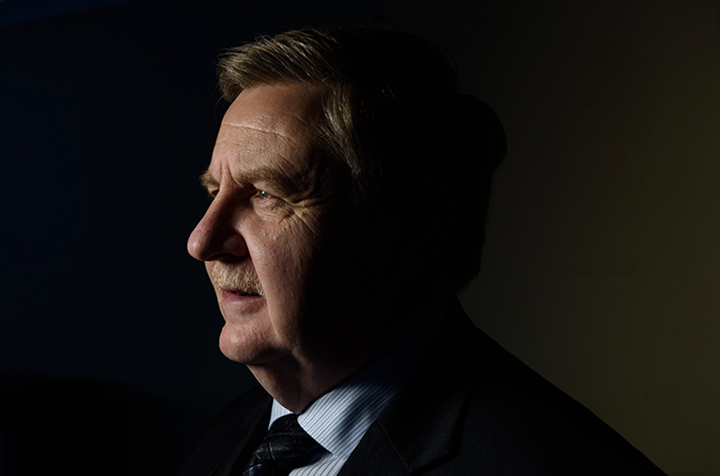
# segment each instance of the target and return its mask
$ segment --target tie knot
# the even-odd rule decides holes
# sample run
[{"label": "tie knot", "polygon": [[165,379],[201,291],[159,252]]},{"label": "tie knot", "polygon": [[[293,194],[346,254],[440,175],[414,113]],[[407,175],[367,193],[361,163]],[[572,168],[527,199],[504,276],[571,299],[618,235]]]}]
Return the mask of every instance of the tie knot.
[{"label": "tie knot", "polygon": [[265,438],[252,455],[243,472],[243,476],[277,476],[286,475],[293,469],[305,465],[322,447],[299,426],[297,414],[290,414],[277,419],[272,425]]}]

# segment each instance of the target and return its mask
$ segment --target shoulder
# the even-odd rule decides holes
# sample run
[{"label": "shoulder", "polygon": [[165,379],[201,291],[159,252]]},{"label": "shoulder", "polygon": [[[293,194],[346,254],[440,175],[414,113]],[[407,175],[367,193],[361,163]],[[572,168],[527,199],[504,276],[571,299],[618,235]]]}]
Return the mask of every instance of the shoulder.
[{"label": "shoulder", "polygon": [[503,467],[519,474],[583,475],[587,474],[620,475],[663,475],[661,471],[619,434],[588,409],[519,362],[508,365],[505,375],[496,374],[485,379],[482,371],[471,383],[466,412],[463,416],[463,430],[458,442],[458,459],[471,466],[484,465]]},{"label": "shoulder", "polygon": [[[586,408],[543,378],[475,327],[458,305],[448,314],[446,322],[424,360],[407,381],[383,417],[381,423],[394,442],[407,466],[416,471],[421,464],[436,468],[426,474],[467,474],[470,468],[472,474],[543,474],[564,475],[604,474],[663,475],[661,471],[617,433]],[[410,424],[413,428],[413,436],[402,434]],[[447,437],[437,437],[439,427]]]}]

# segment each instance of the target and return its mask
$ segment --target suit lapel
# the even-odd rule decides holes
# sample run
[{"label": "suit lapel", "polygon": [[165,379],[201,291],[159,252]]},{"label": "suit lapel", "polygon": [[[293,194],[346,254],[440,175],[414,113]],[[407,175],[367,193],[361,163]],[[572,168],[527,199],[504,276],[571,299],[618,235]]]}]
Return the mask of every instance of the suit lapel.
[{"label": "suit lapel", "polygon": [[[260,443],[267,432],[267,426],[269,418],[271,399],[267,399],[262,408],[248,417],[247,421],[239,424],[237,428],[243,428],[247,430],[241,433],[234,441],[234,445],[229,448],[218,467],[216,472],[211,476],[228,476],[241,473],[242,467],[249,458],[252,453]],[[239,463],[241,467],[235,468],[236,463]],[[246,431],[251,428],[253,431]]]},{"label": "suit lapel", "polygon": [[252,390],[232,404],[219,415],[217,431],[213,440],[212,447],[206,450],[207,455],[202,463],[203,469],[196,468],[192,474],[202,476],[229,476],[234,473],[233,469],[236,463],[246,461],[267,432],[267,428],[272,400],[267,394],[259,389]]},{"label": "suit lapel", "polygon": [[437,338],[417,367],[411,374],[396,395],[373,424],[341,470],[338,476],[395,475],[411,474],[448,458],[457,452],[464,418],[470,394],[469,384],[462,378],[463,370],[458,363],[465,359],[457,354],[458,350],[467,347],[457,341],[472,333],[474,328],[456,301],[451,307]]},{"label": "suit lapel", "polygon": [[375,422],[368,430],[358,446],[353,452],[348,460],[341,469],[338,476],[401,476],[409,474],[409,470],[390,439],[379,424]]}]

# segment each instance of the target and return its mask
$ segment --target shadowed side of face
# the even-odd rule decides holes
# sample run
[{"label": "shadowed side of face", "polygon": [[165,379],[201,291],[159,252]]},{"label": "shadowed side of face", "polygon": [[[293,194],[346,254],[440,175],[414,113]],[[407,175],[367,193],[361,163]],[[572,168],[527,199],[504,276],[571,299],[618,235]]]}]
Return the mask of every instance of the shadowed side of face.
[{"label": "shadowed side of face", "polygon": [[324,249],[328,227],[345,203],[344,194],[333,178],[333,167],[318,154],[314,142],[317,134],[316,126],[321,114],[320,102],[324,89],[316,85],[295,85],[261,86],[242,92],[232,104],[222,122],[210,165],[202,180],[213,200],[206,213],[190,236],[188,250],[192,256],[204,262],[213,283],[225,322],[220,338],[221,351],[230,359],[247,364],[263,365],[272,363],[289,356],[312,352],[313,341],[309,328],[322,326],[317,321],[331,320],[332,309],[322,309],[316,297],[322,281],[332,271],[319,269],[320,257]]}]

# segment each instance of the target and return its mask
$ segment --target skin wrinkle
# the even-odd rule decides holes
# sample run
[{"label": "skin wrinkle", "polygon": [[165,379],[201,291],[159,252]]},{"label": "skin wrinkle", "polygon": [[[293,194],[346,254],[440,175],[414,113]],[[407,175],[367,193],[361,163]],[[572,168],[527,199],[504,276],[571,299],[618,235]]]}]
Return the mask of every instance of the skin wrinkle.
[{"label": "skin wrinkle", "polygon": [[[204,261],[211,277],[215,266],[246,267],[253,270],[262,284],[263,294],[249,305],[238,303],[237,296],[225,294],[215,286],[225,323],[220,340],[221,349],[229,358],[246,364],[262,384],[287,407],[300,409],[357,368],[365,357],[349,363],[323,334],[356,335],[361,326],[357,319],[349,319],[350,310],[343,307],[336,296],[326,292],[336,279],[334,249],[325,245],[328,227],[337,227],[336,215],[346,192],[332,179],[335,167],[327,167],[325,157],[315,153],[316,128],[307,126],[316,115],[319,90],[298,86],[290,88],[259,88],[250,94],[242,93],[228,111],[229,119],[223,121],[210,166],[201,181],[215,197],[187,244],[192,255]],[[375,327],[359,334],[367,337],[357,343],[363,349],[356,354],[374,353]],[[257,199],[256,190],[267,187],[274,198]],[[309,119],[305,122],[282,112],[293,108]],[[337,229],[332,235],[336,240],[346,234]],[[279,375],[293,376],[282,384]],[[318,355],[325,361],[321,364],[315,361]],[[292,188],[288,195],[281,188]],[[273,116],[276,120],[259,119]]]},{"label": "skin wrinkle", "polygon": [[[265,116],[252,122],[253,125],[228,121],[222,121],[222,123],[232,127],[238,127],[264,133],[274,134],[284,138],[295,143],[296,138],[291,135],[284,134],[280,131],[274,130],[270,128],[261,127],[262,124],[267,123],[276,124],[282,122],[282,120],[273,119]],[[280,113],[279,118],[288,117],[300,123],[309,129],[314,128],[314,124],[307,121],[297,115],[288,113]],[[259,124],[258,126],[254,126],[255,123]]]},{"label": "skin wrinkle", "polygon": [[[298,164],[293,158],[285,156],[278,149],[284,148],[289,151],[307,147],[319,133],[317,122],[323,116],[320,101],[306,101],[306,117],[287,111],[281,111],[273,115],[262,113],[239,122],[225,116],[221,124],[236,132],[219,135],[215,148],[218,152],[225,148],[238,152],[242,151],[250,155],[256,152],[252,146],[257,147],[257,137],[250,141],[246,139],[247,134],[240,134],[241,130],[268,134],[283,141],[275,141],[269,149],[283,159],[287,167]],[[297,203],[314,198],[328,200],[328,190],[321,191],[323,183],[327,186],[330,167],[325,167],[326,174],[317,174],[318,164],[312,164],[315,166],[295,171],[286,171],[283,175],[268,168],[239,176],[236,181],[240,186],[242,181],[254,185],[257,190],[262,190],[277,196],[287,201]],[[327,87],[319,85],[308,85],[297,83],[300,89],[298,95],[301,101],[319,92],[327,92]],[[209,169],[200,180],[209,192],[207,185],[219,187],[218,183],[208,175]],[[263,180],[269,183],[270,187],[262,187]],[[254,91],[257,87],[244,89],[247,92]],[[312,202],[309,206],[318,205]]]},{"label": "skin wrinkle", "polygon": [[[287,176],[269,168],[259,168],[259,169],[244,173],[235,182],[240,186],[246,183],[254,186],[255,190],[261,190],[277,197],[285,197],[292,199],[292,195],[312,195],[312,192],[298,190],[297,186],[300,181]],[[217,193],[220,183],[213,178],[211,173],[207,171],[200,178],[201,183],[211,196]],[[269,187],[264,186],[263,184],[269,185]]]},{"label": "skin wrinkle", "polygon": [[[324,90],[315,86],[295,84],[290,86],[264,86],[239,95],[227,112],[209,168],[200,180],[215,197],[187,243],[191,255],[205,262],[210,277],[216,265],[251,268],[263,286],[263,296],[245,300],[214,287],[225,322],[220,338],[221,351],[230,359],[246,364],[261,385],[286,408],[299,412],[330,389],[387,350],[418,325],[416,318],[435,308],[435,294],[424,295],[421,300],[405,296],[407,286],[396,286],[401,271],[389,253],[393,238],[368,227],[369,222],[359,216],[351,191],[351,176],[344,163],[323,154],[318,128],[311,125],[324,120],[318,113]],[[289,196],[259,179],[276,178],[293,186]],[[263,120],[264,129],[237,127],[241,123],[258,124],[258,116],[278,118],[273,121]],[[269,199],[257,198],[257,189],[264,189],[275,196]],[[284,133],[267,135],[267,126]],[[297,121],[288,109],[308,119]],[[287,140],[286,135],[294,136],[296,140]]]},{"label": "skin wrinkle", "polygon": [[[322,174],[317,174],[318,166],[299,168],[293,159],[276,150],[272,150],[273,154],[283,160],[285,167],[261,167],[238,175],[235,181],[238,185],[253,184],[257,190],[262,190],[292,202],[299,202],[313,197],[322,198],[321,188]],[[215,151],[221,155],[226,150],[239,158],[255,155],[257,149],[264,151],[265,147],[252,147],[236,135],[232,140],[225,138],[218,140]],[[201,184],[207,189],[211,196],[216,192],[220,184],[213,176],[209,168],[201,177]],[[285,148],[291,150],[301,147],[306,147],[305,144],[299,144],[297,140],[288,140],[289,144],[285,144]],[[284,134],[276,134],[269,131],[238,126],[237,128],[265,133],[270,133],[277,137],[286,138]],[[267,182],[271,187],[263,187],[261,182]],[[269,149],[278,149],[276,145]],[[286,115],[290,117],[297,117],[290,115]],[[235,177],[235,173],[230,175]]]},{"label": "skin wrinkle", "polygon": [[[313,170],[305,175],[315,177],[313,189],[307,189],[302,192],[296,192],[296,195],[301,194],[309,198],[283,197],[283,194],[274,194],[273,199],[279,200],[288,205],[286,208],[286,213],[283,219],[289,218],[292,215],[297,216],[301,221],[305,227],[305,231],[313,235],[319,240],[320,238],[320,232],[310,222],[307,212],[308,209],[324,206],[333,207],[337,201],[328,191],[323,194],[317,193],[314,189],[321,188],[319,175]],[[263,168],[243,174],[248,184],[247,186],[243,181],[234,180],[238,187],[243,188],[252,187],[252,181],[261,179],[252,179],[252,175],[260,177],[265,175]],[[201,178],[212,197],[213,195],[213,185],[219,190],[219,184],[208,170]],[[292,183],[296,184],[301,181],[294,180],[267,168],[267,175],[271,176],[278,181],[288,184]],[[268,187],[255,187],[254,189],[260,188],[264,190]],[[268,179],[269,182],[278,183],[274,180]],[[211,185],[208,187],[208,181]]]}]

